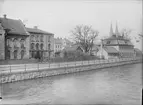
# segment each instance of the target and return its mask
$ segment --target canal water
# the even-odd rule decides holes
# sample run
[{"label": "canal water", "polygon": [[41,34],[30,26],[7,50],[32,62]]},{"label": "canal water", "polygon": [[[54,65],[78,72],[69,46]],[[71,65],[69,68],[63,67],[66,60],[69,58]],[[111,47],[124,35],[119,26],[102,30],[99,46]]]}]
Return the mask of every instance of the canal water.
[{"label": "canal water", "polygon": [[108,104],[113,105],[117,104],[124,105],[141,105],[142,89],[142,67],[141,63],[137,64],[125,65],[124,66],[108,68],[83,72],[76,73],[72,74],[55,76],[51,77],[42,78],[31,80],[23,81],[12,83],[3,84],[2,87],[2,95],[3,99],[0,103],[3,104],[36,104],[34,103],[41,104],[97,104],[104,105]]}]

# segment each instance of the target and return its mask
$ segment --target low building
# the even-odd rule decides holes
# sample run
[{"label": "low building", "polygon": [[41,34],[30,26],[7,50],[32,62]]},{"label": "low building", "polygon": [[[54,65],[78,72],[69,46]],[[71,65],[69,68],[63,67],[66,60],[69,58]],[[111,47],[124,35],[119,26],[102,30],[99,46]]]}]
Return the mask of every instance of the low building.
[{"label": "low building", "polygon": [[136,57],[143,57],[143,52],[137,48],[134,48],[134,52]]},{"label": "low building", "polygon": [[32,58],[36,58],[38,53],[41,59],[42,58],[47,58],[51,59],[49,58],[53,57],[54,45],[54,34],[52,33],[47,32],[39,29],[38,28],[36,25],[34,28],[26,28],[26,29],[30,34],[30,41],[29,39],[30,45],[30,51],[29,49],[30,56],[28,57]]},{"label": "low building", "polygon": [[84,51],[84,49],[79,45],[76,44],[69,47],[66,47],[62,50],[61,55],[61,57],[64,57],[66,53],[67,55],[68,56],[69,56],[73,53],[80,52],[78,53],[83,53]]}]

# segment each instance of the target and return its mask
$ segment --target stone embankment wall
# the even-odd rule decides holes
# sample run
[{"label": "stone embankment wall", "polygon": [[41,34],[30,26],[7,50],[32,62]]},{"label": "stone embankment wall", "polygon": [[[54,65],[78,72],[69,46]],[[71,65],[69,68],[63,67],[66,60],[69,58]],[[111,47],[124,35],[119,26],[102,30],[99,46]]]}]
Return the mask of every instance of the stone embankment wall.
[{"label": "stone embankment wall", "polygon": [[77,72],[86,71],[99,69],[111,67],[123,65],[127,64],[138,63],[142,61],[141,58],[140,60],[136,60],[124,61],[120,62],[108,63],[97,64],[91,65],[82,66],[70,67],[66,67],[54,69],[43,70],[35,71],[24,72],[10,73],[5,74],[1,75],[0,76],[0,83],[6,83],[18,81],[32,79],[43,77],[45,77],[57,75],[72,73]]}]

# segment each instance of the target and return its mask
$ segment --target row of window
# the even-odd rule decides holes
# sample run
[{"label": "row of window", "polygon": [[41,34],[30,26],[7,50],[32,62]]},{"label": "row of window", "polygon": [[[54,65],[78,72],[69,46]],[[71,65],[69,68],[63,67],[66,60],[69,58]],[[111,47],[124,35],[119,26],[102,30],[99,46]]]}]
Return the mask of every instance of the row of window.
[{"label": "row of window", "polygon": [[56,48],[62,48],[62,46],[60,45],[55,45]]},{"label": "row of window", "polygon": [[41,42],[39,41],[43,42],[44,40],[44,36],[42,35],[31,35],[30,40],[31,38],[31,41]]},{"label": "row of window", "polygon": [[[13,54],[15,60],[16,59],[18,58],[18,50],[14,50],[14,52],[12,52],[9,50],[7,52],[7,59],[10,59],[11,57],[11,52]],[[21,50],[20,55],[20,56],[22,60],[25,54],[25,51],[23,50]]]},{"label": "row of window", "polygon": [[7,39],[7,46],[13,46],[11,45],[18,46],[16,45],[23,44],[24,46],[25,42],[25,39],[21,39],[19,40],[16,38],[12,39],[14,40],[10,39]]}]

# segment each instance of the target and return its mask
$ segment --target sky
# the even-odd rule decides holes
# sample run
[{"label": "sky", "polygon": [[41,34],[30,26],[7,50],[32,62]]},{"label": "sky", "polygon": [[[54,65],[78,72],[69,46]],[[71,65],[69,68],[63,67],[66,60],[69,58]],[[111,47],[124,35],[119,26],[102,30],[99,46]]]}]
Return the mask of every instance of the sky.
[{"label": "sky", "polygon": [[70,38],[71,33],[70,32],[71,30],[75,28],[76,25],[91,25],[93,29],[97,30],[99,31],[99,35],[97,38],[97,40],[105,36],[109,36],[110,26],[112,22],[113,30],[115,30],[116,22],[118,25],[119,31],[120,31],[124,28],[133,30],[131,31],[133,32],[129,35],[132,37],[132,42],[137,48],[141,49],[142,43],[141,45],[141,41],[137,43],[136,43],[135,37],[139,40],[142,40],[138,36],[139,33],[142,33],[142,0],[0,0],[0,15],[2,18],[4,14],[7,14],[7,18],[18,19],[22,20],[26,26],[27,27],[39,26],[37,27],[48,32],[54,33],[55,37]]}]

